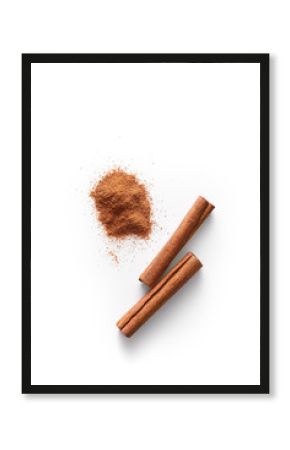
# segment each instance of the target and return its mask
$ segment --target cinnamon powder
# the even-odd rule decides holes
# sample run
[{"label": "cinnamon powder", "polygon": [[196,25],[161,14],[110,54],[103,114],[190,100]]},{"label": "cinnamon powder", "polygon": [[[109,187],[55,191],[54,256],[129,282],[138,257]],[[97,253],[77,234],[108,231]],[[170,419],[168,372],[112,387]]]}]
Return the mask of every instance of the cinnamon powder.
[{"label": "cinnamon powder", "polygon": [[104,227],[108,236],[123,239],[132,235],[145,239],[149,237],[152,228],[151,213],[151,206],[149,196],[145,187],[137,178],[135,175],[127,173],[121,169],[114,169],[103,176],[91,192],[90,195],[94,200],[96,208],[98,212],[98,218]]}]

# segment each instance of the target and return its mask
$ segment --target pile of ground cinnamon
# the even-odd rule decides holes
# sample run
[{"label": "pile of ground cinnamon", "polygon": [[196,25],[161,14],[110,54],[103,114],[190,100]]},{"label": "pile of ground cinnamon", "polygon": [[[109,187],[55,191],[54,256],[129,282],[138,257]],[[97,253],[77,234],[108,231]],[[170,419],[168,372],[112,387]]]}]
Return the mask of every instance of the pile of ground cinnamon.
[{"label": "pile of ground cinnamon", "polygon": [[147,191],[144,185],[139,181],[135,175],[127,173],[121,169],[114,169],[103,176],[93,189],[90,194],[94,200],[96,208],[98,212],[98,218],[104,227],[108,236],[123,239],[133,235],[145,239],[149,237],[152,228],[150,199]]}]

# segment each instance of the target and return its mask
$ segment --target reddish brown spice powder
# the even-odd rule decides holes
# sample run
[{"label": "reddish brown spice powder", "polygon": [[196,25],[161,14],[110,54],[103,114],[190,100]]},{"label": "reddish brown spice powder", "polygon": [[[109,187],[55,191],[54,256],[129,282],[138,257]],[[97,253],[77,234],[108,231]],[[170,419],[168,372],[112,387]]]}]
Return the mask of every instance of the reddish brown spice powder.
[{"label": "reddish brown spice powder", "polygon": [[149,237],[152,228],[151,213],[151,206],[149,196],[145,187],[137,178],[135,175],[127,173],[121,169],[114,169],[103,176],[91,192],[90,195],[94,200],[96,208],[98,212],[98,218],[104,227],[108,236],[123,239],[132,235],[145,239]]}]

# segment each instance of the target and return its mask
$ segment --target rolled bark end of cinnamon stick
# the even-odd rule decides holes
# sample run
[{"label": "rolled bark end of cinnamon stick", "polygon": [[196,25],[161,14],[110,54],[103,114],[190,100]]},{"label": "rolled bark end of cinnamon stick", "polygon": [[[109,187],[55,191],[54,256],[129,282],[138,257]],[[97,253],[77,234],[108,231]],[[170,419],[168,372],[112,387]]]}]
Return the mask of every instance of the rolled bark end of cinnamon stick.
[{"label": "rolled bark end of cinnamon stick", "polygon": [[170,270],[170,272],[163,277],[159,283],[139,300],[117,323],[117,326],[124,335],[128,337],[132,336],[159,308],[183,286],[202,266],[202,263],[193,253],[189,252]]},{"label": "rolled bark end of cinnamon stick", "polygon": [[199,196],[178,227],[170,238],[157,255],[147,267],[141,275],[140,274],[139,280],[150,287],[154,286],[175,257],[206,219],[215,207],[203,197]]}]

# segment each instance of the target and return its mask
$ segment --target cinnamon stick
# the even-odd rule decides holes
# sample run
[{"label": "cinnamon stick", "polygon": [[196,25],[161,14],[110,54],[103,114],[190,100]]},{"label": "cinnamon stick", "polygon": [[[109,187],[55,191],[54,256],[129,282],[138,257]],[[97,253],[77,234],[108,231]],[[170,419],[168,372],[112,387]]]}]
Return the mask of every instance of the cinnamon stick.
[{"label": "cinnamon stick", "polygon": [[198,258],[192,253],[188,252],[170,271],[167,275],[165,275],[159,283],[139,300],[116,324],[123,334],[129,337],[151,317],[160,307],[184,285],[202,266],[202,265]]},{"label": "cinnamon stick", "polygon": [[138,279],[150,287],[153,287],[167,268],[171,262],[187,242],[197,230],[205,220],[214,208],[215,207],[204,198],[199,196],[178,227],[168,241],[140,276]]}]

